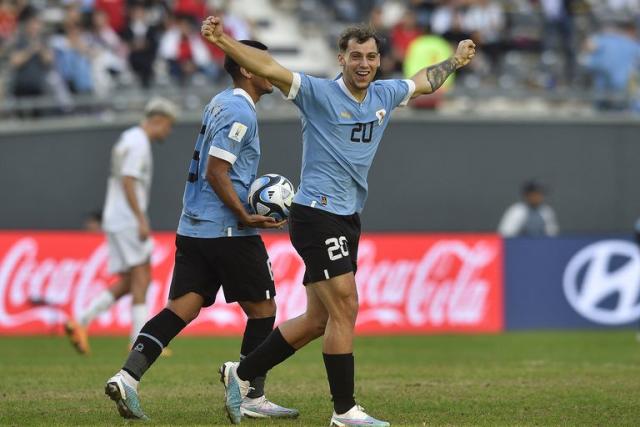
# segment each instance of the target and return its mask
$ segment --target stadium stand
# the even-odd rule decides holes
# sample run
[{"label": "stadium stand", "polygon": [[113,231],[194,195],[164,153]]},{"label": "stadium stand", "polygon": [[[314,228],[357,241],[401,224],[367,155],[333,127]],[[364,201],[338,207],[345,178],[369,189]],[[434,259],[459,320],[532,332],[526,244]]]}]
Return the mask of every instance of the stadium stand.
[{"label": "stadium stand", "polygon": [[[638,59],[631,61],[632,69],[612,93],[594,90],[594,81],[603,81],[605,71],[592,68],[594,52],[593,36],[635,29],[640,11],[640,2],[633,0],[339,0],[214,0],[105,1],[0,0],[0,118],[7,119],[40,117],[47,115],[87,115],[109,118],[112,113],[134,111],[151,92],[178,100],[186,110],[195,112],[213,91],[202,91],[203,87],[218,88],[226,83],[221,69],[222,53],[203,43],[198,34],[199,22],[210,13],[224,15],[227,30],[237,38],[256,38],[266,43],[279,61],[289,68],[320,76],[331,76],[339,71],[333,58],[335,39],[347,24],[370,21],[387,40],[382,77],[402,75],[404,56],[414,40],[425,33],[437,36],[452,44],[465,37],[471,37],[480,45],[480,55],[470,70],[459,74],[442,103],[427,104],[442,111],[476,111],[491,113],[510,111],[588,114],[605,110],[634,111],[638,103],[636,89]],[[630,36],[628,47],[638,46],[637,35]],[[278,103],[272,102],[263,107],[271,109]]]}]

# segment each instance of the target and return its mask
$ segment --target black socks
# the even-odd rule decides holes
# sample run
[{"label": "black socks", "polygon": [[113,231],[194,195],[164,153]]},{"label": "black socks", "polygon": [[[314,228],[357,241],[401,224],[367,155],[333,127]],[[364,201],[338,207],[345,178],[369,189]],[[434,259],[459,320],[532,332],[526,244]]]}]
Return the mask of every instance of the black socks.
[{"label": "black socks", "polygon": [[[247,322],[242,342],[240,360],[242,360],[262,343],[272,331],[275,320],[275,316],[272,317],[256,319],[248,319]],[[254,378],[251,382],[252,390],[248,393],[247,397],[252,398],[257,398],[264,395],[264,386],[266,374]]]},{"label": "black socks", "polygon": [[128,373],[135,379],[139,381],[142,376],[155,361],[163,350],[175,336],[187,325],[182,319],[170,310],[165,308],[145,324],[140,332],[122,369]]},{"label": "black socks", "polygon": [[256,349],[242,360],[237,370],[238,377],[243,380],[252,380],[257,377],[266,375],[266,372],[275,366],[294,354],[296,350],[286,341],[280,332],[279,328],[275,328],[269,335]]},{"label": "black socks", "polygon": [[356,404],[354,396],[354,358],[352,353],[346,354],[327,354],[323,353],[323,357],[333,402],[335,414],[342,414],[346,412]]}]

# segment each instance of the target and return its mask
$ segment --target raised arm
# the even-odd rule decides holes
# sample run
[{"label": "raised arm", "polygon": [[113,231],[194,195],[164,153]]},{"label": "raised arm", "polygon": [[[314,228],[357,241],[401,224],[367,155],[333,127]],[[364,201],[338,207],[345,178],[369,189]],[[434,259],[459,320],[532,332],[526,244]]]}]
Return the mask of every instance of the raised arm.
[{"label": "raised arm", "polygon": [[411,78],[415,84],[416,88],[413,94],[413,98],[423,94],[428,94],[433,92],[439,88],[453,72],[469,63],[475,55],[475,43],[471,40],[466,39],[460,42],[454,55],[446,60],[439,63],[422,69]]},{"label": "raised arm", "polygon": [[223,26],[221,17],[210,17],[205,19],[202,24],[201,31],[202,36],[209,42],[216,45],[237,62],[242,67],[248,71],[259,76],[266,78],[284,94],[288,96],[293,80],[293,73],[274,60],[268,52],[261,50],[242,44],[223,32]]}]

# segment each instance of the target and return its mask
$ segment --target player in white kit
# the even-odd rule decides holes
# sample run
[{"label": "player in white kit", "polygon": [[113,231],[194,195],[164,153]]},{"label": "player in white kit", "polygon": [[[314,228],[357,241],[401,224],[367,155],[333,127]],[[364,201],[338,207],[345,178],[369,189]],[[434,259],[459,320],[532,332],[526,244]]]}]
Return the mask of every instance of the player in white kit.
[{"label": "player in white kit", "polygon": [[154,98],[146,105],[144,118],[140,124],[123,132],[111,152],[111,168],[103,214],[103,222],[102,226],[107,238],[109,255],[108,268],[110,273],[119,274],[119,280],[109,289],[104,290],[93,299],[88,307],[75,319],[70,319],[64,327],[71,342],[79,353],[86,354],[90,352],[87,330],[92,320],[110,307],[119,298],[129,293],[132,295],[131,340],[135,338],[147,319],[145,296],[151,277],[150,259],[153,247],[147,213],[153,170],[153,162],[151,149],[152,143],[164,140],[170,133],[177,114],[177,107],[168,100],[161,98]]}]

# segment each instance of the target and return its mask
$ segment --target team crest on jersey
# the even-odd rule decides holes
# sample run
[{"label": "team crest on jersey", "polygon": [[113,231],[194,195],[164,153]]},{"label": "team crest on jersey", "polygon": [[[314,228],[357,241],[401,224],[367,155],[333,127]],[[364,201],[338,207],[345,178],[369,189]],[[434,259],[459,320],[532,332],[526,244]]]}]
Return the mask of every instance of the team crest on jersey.
[{"label": "team crest on jersey", "polygon": [[247,130],[247,126],[239,122],[234,122],[232,126],[228,136],[229,138],[238,142],[241,142]]},{"label": "team crest on jersey", "polygon": [[327,196],[323,195],[321,197],[321,204],[324,206],[326,206],[328,202]]},{"label": "team crest on jersey", "polygon": [[345,119],[351,119],[352,117],[352,115],[348,112],[344,111],[340,113],[340,117],[344,118]]},{"label": "team crest on jersey", "polygon": [[381,125],[383,124],[384,118],[386,114],[386,110],[385,109],[381,109],[381,110],[376,111],[376,116],[378,119],[378,124]]}]

